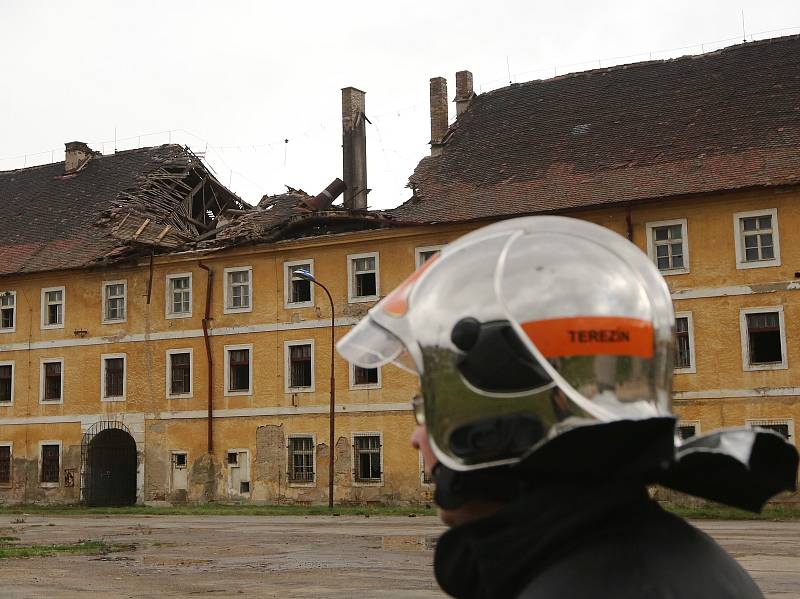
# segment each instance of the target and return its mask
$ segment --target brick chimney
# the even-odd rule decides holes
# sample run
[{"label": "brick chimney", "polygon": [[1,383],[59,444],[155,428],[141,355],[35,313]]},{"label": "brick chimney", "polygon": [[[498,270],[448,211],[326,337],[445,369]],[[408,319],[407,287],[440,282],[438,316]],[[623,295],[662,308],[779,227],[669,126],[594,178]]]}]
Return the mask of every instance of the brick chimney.
[{"label": "brick chimney", "polygon": [[367,184],[365,93],[353,87],[342,88],[342,120],[343,142],[343,179],[346,186],[343,202],[344,207],[350,210],[366,210],[368,189]]},{"label": "brick chimney", "polygon": [[441,77],[430,78],[430,95],[431,143],[431,155],[435,156],[441,153],[444,138],[448,130],[448,113],[447,82],[445,78]]},{"label": "brick chimney", "polygon": [[466,111],[471,101],[475,96],[473,85],[473,76],[471,72],[464,70],[456,73],[456,95],[454,101],[456,104],[456,117],[460,117],[462,113]]},{"label": "brick chimney", "polygon": [[65,174],[70,174],[78,172],[91,158],[95,153],[87,144],[83,142],[74,141],[65,143]]}]

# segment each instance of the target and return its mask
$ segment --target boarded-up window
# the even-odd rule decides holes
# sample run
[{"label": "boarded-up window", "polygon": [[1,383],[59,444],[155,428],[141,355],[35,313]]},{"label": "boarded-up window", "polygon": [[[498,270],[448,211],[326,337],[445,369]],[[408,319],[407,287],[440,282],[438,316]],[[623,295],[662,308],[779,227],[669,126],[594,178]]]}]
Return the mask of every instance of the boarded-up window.
[{"label": "boarded-up window", "polygon": [[747,313],[747,326],[750,362],[752,364],[766,364],[782,362],[782,356],[779,312]]},{"label": "boarded-up window", "polygon": [[676,320],[676,339],[675,368],[692,368],[691,359],[689,325],[689,321],[688,317],[678,317]]},{"label": "boarded-up window", "polygon": [[118,357],[113,358],[105,358],[105,379],[104,383],[105,387],[104,397],[108,398],[115,397],[120,397],[124,396],[124,377],[125,371],[124,358]]},{"label": "boarded-up window", "polygon": [[353,444],[354,454],[354,477],[357,482],[377,482],[381,480],[381,444],[379,435],[365,435],[355,435]]},{"label": "boarded-up window", "polygon": [[304,344],[302,345],[294,345],[289,347],[290,353],[290,388],[304,388],[312,386],[312,367],[311,344]]},{"label": "boarded-up window", "polygon": [[250,354],[249,349],[240,349],[236,350],[229,350],[229,391],[248,391],[250,388]]},{"label": "boarded-up window", "polygon": [[59,362],[45,362],[43,366],[44,368],[44,386],[43,401],[57,401],[61,400],[62,380],[62,364]]},{"label": "boarded-up window", "polygon": [[0,365],[0,403],[12,403],[13,370],[13,366],[9,364],[5,365]]},{"label": "boarded-up window", "polygon": [[289,453],[288,457],[289,469],[289,478],[291,482],[302,483],[314,482],[314,455],[313,438],[309,436],[307,437],[291,437],[289,440]]},{"label": "boarded-up window", "polygon": [[60,445],[52,444],[54,445],[42,445],[41,476],[40,482],[45,483],[59,483],[59,469],[60,465],[59,460]]},{"label": "boarded-up window", "polygon": [[176,353],[170,354],[170,391],[170,395],[181,395],[191,393],[191,357],[189,353]]},{"label": "boarded-up window", "polygon": [[0,484],[11,484],[11,447],[7,445],[3,446],[0,446]]}]

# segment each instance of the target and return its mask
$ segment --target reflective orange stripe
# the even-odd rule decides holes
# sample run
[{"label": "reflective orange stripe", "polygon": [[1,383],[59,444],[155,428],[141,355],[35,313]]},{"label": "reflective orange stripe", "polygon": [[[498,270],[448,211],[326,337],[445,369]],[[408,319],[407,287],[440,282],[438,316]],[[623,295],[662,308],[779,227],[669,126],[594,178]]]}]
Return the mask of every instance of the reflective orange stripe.
[{"label": "reflective orange stripe", "polygon": [[651,358],[654,352],[652,324],[648,321],[622,317],[570,317],[526,322],[522,323],[522,328],[531,340],[546,358],[551,358],[588,355],[624,355]]},{"label": "reflective orange stripe", "polygon": [[408,309],[408,297],[416,281],[423,273],[439,256],[435,255],[424,263],[402,283],[397,287],[381,302],[380,306],[388,315],[396,317],[401,317],[405,315]]}]

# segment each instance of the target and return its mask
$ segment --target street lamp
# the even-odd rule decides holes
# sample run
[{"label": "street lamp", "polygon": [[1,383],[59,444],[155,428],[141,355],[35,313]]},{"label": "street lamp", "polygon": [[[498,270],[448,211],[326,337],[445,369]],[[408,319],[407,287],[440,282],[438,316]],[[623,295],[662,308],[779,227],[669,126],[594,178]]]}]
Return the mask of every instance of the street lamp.
[{"label": "street lamp", "polygon": [[334,364],[335,350],[334,305],[330,292],[323,284],[316,280],[314,276],[310,271],[299,269],[292,272],[294,276],[305,280],[322,288],[325,292],[330,302],[331,314],[331,356],[330,379],[330,387],[329,444],[329,478],[328,503],[329,509],[333,509],[334,495],[334,470],[335,416],[335,381]]}]

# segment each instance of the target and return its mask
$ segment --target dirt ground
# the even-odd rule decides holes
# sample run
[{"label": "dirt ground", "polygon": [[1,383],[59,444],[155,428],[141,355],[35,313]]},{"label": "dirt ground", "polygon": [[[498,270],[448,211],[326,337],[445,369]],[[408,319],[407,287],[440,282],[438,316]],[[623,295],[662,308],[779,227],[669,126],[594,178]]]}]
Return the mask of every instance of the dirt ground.
[{"label": "dirt ground", "polygon": [[[4,515],[0,517],[0,535],[20,536],[20,543],[64,543],[87,539],[135,545],[135,550],[99,556],[58,555],[54,557],[6,560],[1,564],[2,596],[6,598],[85,598],[89,592],[98,597],[246,597],[339,598],[343,597],[386,598],[442,598],[432,577],[432,549],[443,528],[434,517],[341,517],[178,516],[92,517],[24,516],[24,522],[12,522],[20,517]],[[732,553],[749,570],[769,598],[800,598],[800,522],[707,521],[698,523]]]}]

